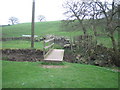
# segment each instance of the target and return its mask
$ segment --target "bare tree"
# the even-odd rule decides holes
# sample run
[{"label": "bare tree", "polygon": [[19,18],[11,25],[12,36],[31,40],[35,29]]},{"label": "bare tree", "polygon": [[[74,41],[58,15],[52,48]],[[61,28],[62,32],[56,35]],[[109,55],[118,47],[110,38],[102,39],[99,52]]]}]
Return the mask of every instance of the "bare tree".
[{"label": "bare tree", "polygon": [[68,17],[67,20],[73,21],[73,22],[77,20],[78,20],[79,24],[82,28],[84,34],[87,34],[87,31],[83,23],[83,20],[86,19],[84,18],[88,16],[88,10],[87,12],[88,8],[88,7],[86,3],[84,2],[82,2],[78,0],[76,1],[66,1],[63,5],[63,6],[66,10],[66,12],[64,14]]},{"label": "bare tree", "polygon": [[[118,15],[118,11],[117,6],[118,8],[118,3],[115,2],[115,0],[112,1],[112,3],[106,2],[108,1],[102,2],[101,2],[97,0],[88,0],[82,1],[76,0],[74,1],[66,1],[66,2],[63,6],[66,10],[67,11],[63,14],[67,15],[68,19],[68,20],[75,21],[76,21],[77,18],[77,22],[78,20],[80,26],[81,26],[84,33],[85,35],[87,32],[87,31],[84,20],[87,19],[89,20],[92,19],[92,24],[95,37],[97,34],[96,26],[97,26],[99,20],[103,20],[101,21],[105,23],[104,24],[102,27],[106,28],[104,29],[106,33],[107,36],[110,37],[111,41],[112,41],[113,49],[116,53],[117,49],[117,42],[115,41],[114,34],[117,30],[118,26],[118,18],[116,16]],[[119,0],[118,1],[119,3]]]},{"label": "bare tree", "polygon": [[42,21],[45,21],[46,20],[45,16],[41,15],[40,16],[39,14],[38,19],[40,22]]},{"label": "bare tree", "polygon": [[[101,25],[102,25],[102,24],[101,20],[102,22],[101,11],[99,7],[98,8],[96,1],[98,0],[91,0],[87,3],[89,7],[89,16],[88,14],[89,18],[89,22],[88,23],[90,24],[87,24],[91,27],[91,31],[92,29],[94,33],[92,34],[94,34],[94,38],[96,42],[97,45],[97,38],[98,32],[97,28]],[[104,28],[104,27],[103,26],[103,28]],[[100,31],[100,30],[99,29],[99,31]]]},{"label": "bare tree", "polygon": [[117,4],[115,1],[116,0],[113,0],[111,4],[107,2],[96,2],[96,3],[98,6],[102,14],[100,15],[102,15],[103,13],[105,22],[106,26],[105,24],[105,30],[108,37],[110,37],[111,41],[112,41],[113,49],[116,53],[117,51],[117,42],[115,41],[114,34],[118,27],[118,24],[116,23],[118,23],[116,15],[118,15],[118,11]]},{"label": "bare tree", "polygon": [[17,20],[19,19],[15,17],[10,17],[9,20],[10,23],[12,23],[12,25],[16,24],[20,21]]}]

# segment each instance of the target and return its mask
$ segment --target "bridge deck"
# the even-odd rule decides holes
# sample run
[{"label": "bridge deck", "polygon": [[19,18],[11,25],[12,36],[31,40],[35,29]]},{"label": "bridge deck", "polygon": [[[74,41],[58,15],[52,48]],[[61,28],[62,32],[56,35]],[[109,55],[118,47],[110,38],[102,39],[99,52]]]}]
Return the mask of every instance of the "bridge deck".
[{"label": "bridge deck", "polygon": [[64,50],[62,49],[54,49],[43,59],[46,61],[63,61]]}]

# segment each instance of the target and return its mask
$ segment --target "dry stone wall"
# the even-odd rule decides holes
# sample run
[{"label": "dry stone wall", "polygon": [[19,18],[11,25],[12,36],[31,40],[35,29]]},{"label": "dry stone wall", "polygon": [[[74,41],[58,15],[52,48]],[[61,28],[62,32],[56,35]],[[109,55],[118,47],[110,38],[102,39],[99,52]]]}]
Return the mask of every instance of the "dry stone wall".
[{"label": "dry stone wall", "polygon": [[0,50],[2,53],[2,60],[16,61],[31,61],[29,62],[41,61],[43,58],[43,51],[36,49],[3,49],[1,50]]}]

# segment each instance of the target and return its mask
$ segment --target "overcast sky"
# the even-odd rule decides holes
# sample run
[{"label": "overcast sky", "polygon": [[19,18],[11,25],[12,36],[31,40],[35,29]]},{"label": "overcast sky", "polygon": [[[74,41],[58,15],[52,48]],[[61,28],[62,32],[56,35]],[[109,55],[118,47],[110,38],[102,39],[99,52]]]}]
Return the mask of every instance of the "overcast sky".
[{"label": "overcast sky", "polygon": [[[0,19],[0,24],[9,24],[8,20],[9,18],[9,17],[13,16],[18,18],[20,23],[31,22],[32,12],[32,2],[33,0],[1,0],[0,3],[0,12],[1,10]],[[64,0],[35,0],[36,1],[35,10],[35,19],[36,23],[38,21],[37,18],[39,15],[43,15],[45,16],[47,21],[52,21],[61,20],[65,18],[64,14],[63,16],[64,11],[62,7],[62,5],[63,1],[66,1]],[[110,1],[112,0],[108,0]]]},{"label": "overcast sky", "polygon": [[[32,12],[32,2],[33,0],[1,0],[0,5],[0,11],[2,11],[2,13],[0,15],[0,24],[6,24],[10,23],[8,21],[9,17],[13,16],[18,18],[20,23],[29,22],[31,22]],[[35,0],[36,1],[35,10],[35,18],[36,20],[34,21],[38,21],[38,18],[37,20],[38,15],[43,15],[45,16],[47,21],[63,20],[62,19],[64,18],[63,11],[64,13],[62,6],[62,2],[65,0]]]}]

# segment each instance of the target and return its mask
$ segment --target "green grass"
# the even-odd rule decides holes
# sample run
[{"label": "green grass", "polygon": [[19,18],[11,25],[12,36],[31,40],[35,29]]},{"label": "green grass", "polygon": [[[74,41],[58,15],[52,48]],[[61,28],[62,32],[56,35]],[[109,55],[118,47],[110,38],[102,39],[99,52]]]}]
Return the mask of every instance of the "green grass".
[{"label": "green grass", "polygon": [[[31,41],[23,40],[14,40],[10,41],[6,41],[2,42],[2,48],[5,49],[10,49],[8,48],[15,49],[30,49],[31,47]],[[34,42],[34,48],[39,49],[41,49],[42,51],[43,47],[43,42]],[[59,49],[63,48],[60,46],[61,45],[56,44],[55,43],[54,48]]]},{"label": "green grass", "polygon": [[[36,22],[35,25],[35,34],[39,36],[43,36],[47,34],[57,35],[70,37],[71,36],[75,36],[82,35],[83,33],[83,31],[81,30],[73,30],[69,32],[69,29],[68,31],[64,31],[62,30],[63,26],[62,28],[61,23],[60,21],[50,21],[48,22]],[[2,33],[3,37],[21,37],[23,35],[27,34],[31,34],[31,23],[21,23],[23,24],[18,24],[10,26],[3,27],[2,29]],[[88,33],[93,34],[93,31],[92,30],[88,30]]]},{"label": "green grass", "polygon": [[89,65],[75,64],[64,62],[64,66],[68,66],[64,68],[45,68],[41,67],[41,62],[17,62],[7,61],[3,61],[3,70],[2,68],[3,78],[2,76],[3,81],[2,82],[3,88],[118,88],[118,73],[110,70],[108,70],[105,68]]},{"label": "green grass", "polygon": [[98,44],[103,44],[103,46],[110,48],[112,47],[112,43],[110,38],[106,37],[97,37]]},{"label": "green grass", "polygon": [[[68,67],[64,68],[49,68],[51,69],[43,68],[41,67],[42,63],[40,62],[17,62],[7,61],[3,61],[3,65],[2,70],[1,69],[0,67],[0,72],[1,70],[3,75],[2,80],[3,88],[117,88],[118,86],[118,73],[110,70],[107,70],[107,68],[105,68],[89,65],[76,64],[68,63],[64,62],[63,64]],[[60,25],[60,21],[53,21],[51,22],[39,22],[35,23],[35,34],[39,36],[43,36],[47,34],[49,34],[63,36],[69,37],[72,36],[82,35],[83,33],[82,31],[78,31],[68,32],[62,31]],[[22,23],[24,24],[19,24],[11,26],[3,27],[2,29],[2,33],[3,37],[20,37],[25,34],[31,34],[31,24],[29,23]],[[6,41],[2,42],[2,48],[11,48],[15,49],[22,48],[22,49],[26,48],[30,48],[31,42],[26,40],[15,40],[11,41]],[[101,42],[104,46],[111,47],[112,47],[112,44],[109,38],[107,37],[97,37],[99,45]],[[43,49],[43,42],[35,42],[35,48],[39,49]],[[62,48],[61,46],[57,45],[55,45],[55,48]],[[117,33],[115,33],[115,37],[116,39],[118,38]],[[89,33],[93,33],[91,30]]]},{"label": "green grass", "polygon": [[[31,46],[31,41],[23,40],[14,40],[10,41],[3,41],[2,44],[2,48],[5,49],[11,48],[15,49],[20,48],[30,48]],[[101,43],[105,46],[109,48],[113,47],[112,46],[112,43],[110,39],[111,38],[105,37],[98,37],[98,44],[102,44]],[[39,49],[43,49],[43,42],[34,42],[34,48]],[[59,46],[61,45],[55,44],[54,47],[55,48],[59,49],[63,47]]]},{"label": "green grass", "polygon": [[[112,48],[112,44],[111,39],[106,36],[98,36],[97,38],[98,44],[103,44],[105,47]],[[118,43],[118,33],[116,31],[114,35],[116,42],[117,45]]]},{"label": "green grass", "polygon": [[[49,34],[61,36],[70,37],[81,35],[83,34],[82,30],[68,32],[67,30],[67,32],[62,30],[61,23],[60,21],[50,21],[48,22],[36,22],[35,25],[35,35],[42,36]],[[29,23],[22,23],[24,24],[20,24],[9,26],[3,27],[2,30],[2,34],[3,36],[1,37],[22,37],[22,35],[29,34],[30,36],[31,32],[31,24]],[[30,44],[27,44],[31,42],[23,41],[5,41],[7,42],[3,42],[3,48],[29,48],[30,46]],[[101,36],[100,36],[96,39],[98,39],[98,43],[102,43],[103,45],[111,48],[112,46],[112,44],[110,38]],[[117,42],[118,39],[118,36],[117,31],[114,36],[115,36]],[[34,43],[38,45],[35,45],[35,48],[39,48],[39,44],[38,43]],[[87,33],[93,34],[93,31],[88,30],[90,31]],[[17,44],[16,46],[17,42],[22,42],[24,43],[19,43],[19,47]],[[40,46],[41,48],[42,43],[39,43],[41,44]],[[99,31],[99,33],[103,33],[101,32]]]},{"label": "green grass", "polygon": [[[19,49],[31,48],[31,41],[23,40],[15,40],[11,41],[6,41],[2,42],[2,48],[4,49],[8,48],[15,49],[21,48]],[[43,49],[43,42],[35,42],[34,44],[35,48],[39,49]]]},{"label": "green grass", "polygon": [[[69,32],[62,31],[61,32],[60,27],[61,29],[60,24],[62,22],[58,21],[52,21],[48,22],[36,22],[35,25],[35,35],[42,36],[47,35],[45,34],[60,35],[64,36],[68,36],[72,35],[70,36],[81,34],[81,32],[75,32],[77,31],[73,32],[69,33]],[[21,37],[22,35],[29,34],[30,36],[31,32],[31,24],[29,23],[22,23],[24,24],[19,24],[11,26],[3,27],[2,29],[2,33],[3,37]]]}]

